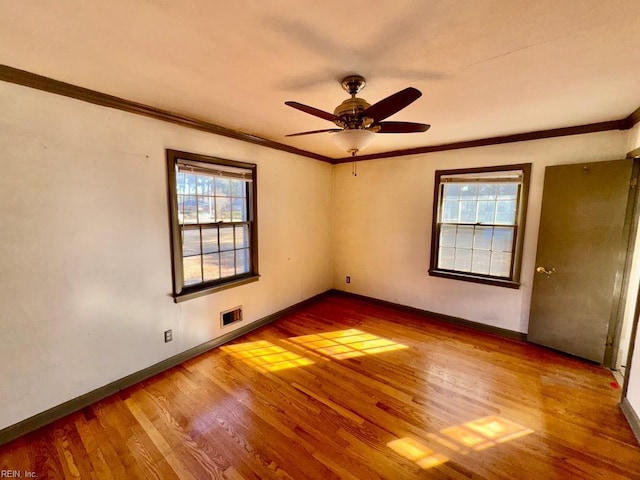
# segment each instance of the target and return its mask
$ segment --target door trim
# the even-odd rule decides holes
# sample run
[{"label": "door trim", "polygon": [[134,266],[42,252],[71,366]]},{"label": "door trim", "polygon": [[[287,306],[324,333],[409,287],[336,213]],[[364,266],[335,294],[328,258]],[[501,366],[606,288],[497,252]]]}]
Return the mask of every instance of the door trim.
[{"label": "door trim", "polygon": [[624,261],[616,273],[613,297],[613,302],[603,362],[603,366],[612,369],[616,367],[617,354],[620,347],[620,343],[624,313],[628,292],[635,242],[637,234],[640,208],[638,190],[638,184],[640,173],[640,158],[627,156],[627,158],[634,158],[631,175],[622,237],[625,247],[623,251]]},{"label": "door trim", "polygon": [[[621,396],[621,401],[623,401],[627,398],[627,394],[631,369],[633,368],[632,361],[634,354],[637,333],[640,314],[640,289],[636,294],[636,299],[634,312],[632,329],[629,342],[630,342],[627,357],[625,373]],[[637,163],[640,159],[640,147],[631,151],[627,154],[627,158],[634,158]],[[634,213],[634,222],[637,224],[640,220],[640,206]],[[629,250],[634,247],[629,246]],[[640,194],[639,196],[638,201],[640,201]]]}]

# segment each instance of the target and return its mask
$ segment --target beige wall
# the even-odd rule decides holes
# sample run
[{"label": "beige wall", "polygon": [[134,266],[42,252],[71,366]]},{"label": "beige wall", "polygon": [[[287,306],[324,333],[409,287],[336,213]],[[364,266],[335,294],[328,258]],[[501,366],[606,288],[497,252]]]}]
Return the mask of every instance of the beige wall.
[{"label": "beige wall", "polygon": [[[606,132],[388,159],[364,161],[357,164],[357,176],[352,176],[352,164],[337,166],[334,175],[334,284],[336,288],[519,332],[527,332],[530,301],[545,165],[618,159],[626,156],[626,131]],[[435,170],[529,162],[533,164],[523,255],[521,288],[517,290],[428,276]],[[351,276],[351,284],[344,283],[346,275]]]},{"label": "beige wall", "polygon": [[[331,207],[332,167],[328,164],[6,83],[0,82],[0,144],[2,171],[0,175],[0,386],[0,429],[221,335],[219,312],[243,304],[247,324],[331,288]],[[258,163],[259,254],[261,279],[257,282],[175,305],[172,299],[165,156],[165,147]],[[165,344],[162,331],[172,328],[175,341]]]},{"label": "beige wall", "polygon": [[628,133],[627,150],[630,151],[640,148],[640,123],[637,123]]}]

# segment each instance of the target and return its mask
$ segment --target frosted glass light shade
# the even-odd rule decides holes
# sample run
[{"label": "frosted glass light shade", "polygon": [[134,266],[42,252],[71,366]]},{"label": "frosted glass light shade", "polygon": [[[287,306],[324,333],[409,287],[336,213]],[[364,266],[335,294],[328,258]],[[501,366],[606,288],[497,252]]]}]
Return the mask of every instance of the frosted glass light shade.
[{"label": "frosted glass light shade", "polygon": [[347,129],[332,134],[332,138],[338,147],[347,152],[353,155],[365,148],[371,143],[375,135],[373,131],[362,129]]}]

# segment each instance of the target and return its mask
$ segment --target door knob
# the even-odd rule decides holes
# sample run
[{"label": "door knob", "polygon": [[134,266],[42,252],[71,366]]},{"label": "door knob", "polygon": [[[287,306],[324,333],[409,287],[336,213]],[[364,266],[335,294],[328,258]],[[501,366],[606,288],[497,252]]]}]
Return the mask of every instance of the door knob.
[{"label": "door knob", "polygon": [[536,269],[536,272],[545,274],[548,276],[549,276],[554,273],[556,273],[556,271],[553,267],[549,270],[542,266],[538,266]]}]

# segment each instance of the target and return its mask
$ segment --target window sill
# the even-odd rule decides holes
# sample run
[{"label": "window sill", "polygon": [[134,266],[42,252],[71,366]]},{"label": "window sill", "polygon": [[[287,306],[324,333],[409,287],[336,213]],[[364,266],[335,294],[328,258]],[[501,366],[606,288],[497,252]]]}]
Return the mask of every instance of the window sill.
[{"label": "window sill", "polygon": [[432,269],[429,270],[429,275],[439,277],[470,282],[496,286],[515,289],[520,289],[520,283],[516,281],[500,278],[480,276],[455,272]]},{"label": "window sill", "polygon": [[238,278],[224,283],[208,286],[198,286],[192,289],[186,289],[182,292],[178,294],[173,294],[174,302],[177,303],[207,295],[213,293],[231,288],[251,283],[259,280],[260,276],[256,274],[246,277]]}]

